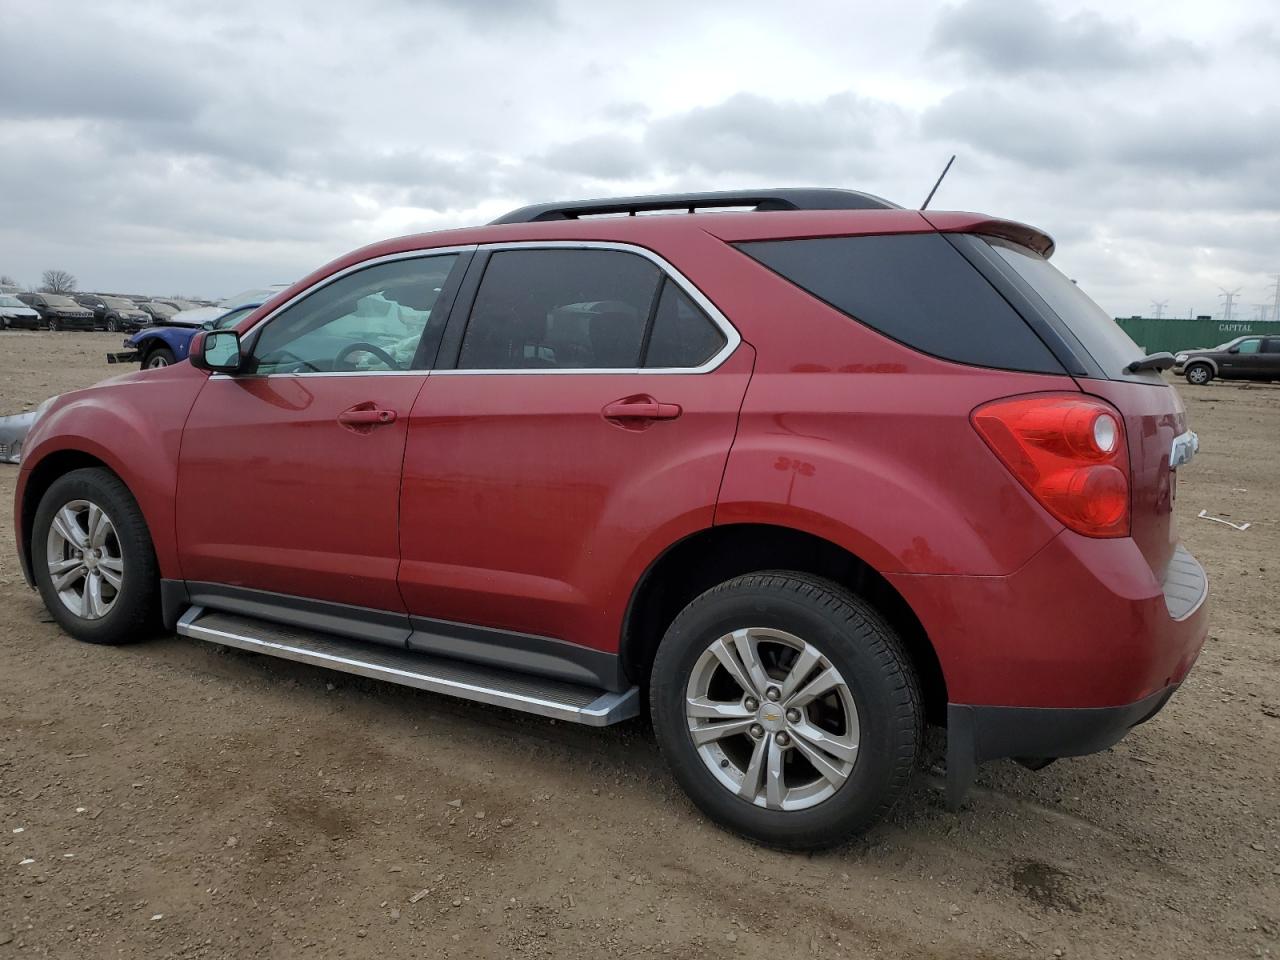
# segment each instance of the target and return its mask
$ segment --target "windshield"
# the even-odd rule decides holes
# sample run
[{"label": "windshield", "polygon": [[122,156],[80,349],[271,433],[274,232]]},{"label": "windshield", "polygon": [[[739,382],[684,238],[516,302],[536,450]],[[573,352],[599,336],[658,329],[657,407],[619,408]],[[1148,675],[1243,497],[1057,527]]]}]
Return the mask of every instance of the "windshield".
[{"label": "windshield", "polygon": [[213,322],[213,329],[223,329],[231,327],[241,319],[257,308],[256,306],[248,306],[228,312]]},{"label": "windshield", "polygon": [[122,298],[116,297],[103,297],[105,304],[116,309],[137,310],[136,305],[132,302]]},{"label": "windshield", "polygon": [[27,306],[15,297],[6,295],[0,295],[0,306],[9,307],[24,307]]},{"label": "windshield", "polygon": [[53,306],[78,308],[81,306],[69,297],[57,295],[45,294],[44,299],[48,305]]}]

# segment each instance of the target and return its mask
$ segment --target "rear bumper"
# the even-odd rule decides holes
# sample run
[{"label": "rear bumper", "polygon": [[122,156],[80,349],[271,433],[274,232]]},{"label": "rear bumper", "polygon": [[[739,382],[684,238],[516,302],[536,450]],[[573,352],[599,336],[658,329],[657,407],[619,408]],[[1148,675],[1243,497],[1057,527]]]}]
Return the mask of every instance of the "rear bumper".
[{"label": "rear bumper", "polygon": [[1176,683],[1132,703],[1110,707],[1080,708],[1044,708],[977,706],[951,703],[947,711],[947,798],[950,806],[957,807],[972,781],[977,764],[1003,758],[1044,759],[1086,755],[1104,750],[1118,742],[1134,727],[1150,719],[1161,710],[1179,687]]},{"label": "rear bumper", "polygon": [[1185,549],[1179,548],[1159,581],[1133,539],[1092,539],[1065,530],[1015,573],[1004,577],[889,574],[889,579],[918,616],[938,655],[950,703],[998,707],[1099,708],[1135,703],[1182,681],[1198,655],[1208,628],[1207,579],[1202,568]]},{"label": "rear bumper", "polygon": [[918,615],[939,656],[948,692],[948,804],[958,806],[980,762],[1010,757],[1040,759],[1082,755],[1107,749],[1162,708],[1193,666],[1207,634],[1207,576],[1191,554],[1179,545],[1159,581],[1133,539],[1099,540],[1063,532],[1013,575],[1005,577],[920,576],[893,575],[889,577]]}]

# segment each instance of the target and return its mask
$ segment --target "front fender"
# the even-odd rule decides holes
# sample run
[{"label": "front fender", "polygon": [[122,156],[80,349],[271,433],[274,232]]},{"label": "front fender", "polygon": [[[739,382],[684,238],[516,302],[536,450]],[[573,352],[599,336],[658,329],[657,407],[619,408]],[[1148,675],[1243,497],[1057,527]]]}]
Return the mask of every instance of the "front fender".
[{"label": "front fender", "polygon": [[198,393],[208,377],[186,364],[130,373],[89,388],[60,396],[37,422],[27,437],[15,498],[15,526],[25,564],[28,551],[26,518],[33,514],[35,504],[27,502],[28,496],[39,496],[57,474],[51,474],[62,455],[77,454],[98,459],[121,478],[137,501],[150,531],[162,578],[181,578],[175,535],[175,497],[178,461],[183,426]]}]

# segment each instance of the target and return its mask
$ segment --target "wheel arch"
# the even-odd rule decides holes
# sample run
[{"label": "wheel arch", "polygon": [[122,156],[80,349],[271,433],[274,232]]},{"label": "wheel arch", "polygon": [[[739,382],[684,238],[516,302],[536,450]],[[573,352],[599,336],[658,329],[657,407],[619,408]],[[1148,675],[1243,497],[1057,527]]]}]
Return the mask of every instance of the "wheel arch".
[{"label": "wheel arch", "polygon": [[1204,365],[1209,367],[1214,378],[1219,376],[1219,368],[1217,363],[1213,358],[1202,356],[1197,356],[1189,359],[1184,367],[1184,373],[1188,370],[1197,365]]},{"label": "wheel arch", "polygon": [[918,617],[897,590],[878,571],[844,547],[816,535],[789,527],[769,524],[745,523],[714,526],[692,533],[669,547],[651,563],[634,587],[624,615],[620,649],[623,668],[634,681],[645,683],[662,635],[680,610],[704,591],[735,576],[766,570],[791,570],[827,578],[846,587],[871,603],[899,635],[919,678],[927,719],[934,723],[944,723],[947,699],[946,685],[939,658]]},{"label": "wheel arch", "polygon": [[67,448],[53,451],[39,460],[27,473],[21,496],[19,529],[17,533],[21,539],[19,552],[24,574],[29,583],[34,583],[34,572],[32,566],[32,539],[35,516],[45,493],[57,479],[75,470],[89,468],[101,468],[112,474],[128,487],[117,471],[100,458],[80,449]]}]

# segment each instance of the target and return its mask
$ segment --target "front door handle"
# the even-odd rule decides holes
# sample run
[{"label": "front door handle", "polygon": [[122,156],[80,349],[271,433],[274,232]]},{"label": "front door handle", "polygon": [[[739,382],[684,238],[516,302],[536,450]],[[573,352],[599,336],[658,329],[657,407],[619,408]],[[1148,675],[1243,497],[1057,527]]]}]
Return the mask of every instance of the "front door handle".
[{"label": "front door handle", "polygon": [[367,432],[374,427],[395,422],[397,418],[396,410],[377,408],[371,401],[354,406],[338,414],[337,420],[342,425],[358,432]]},{"label": "front door handle", "polygon": [[674,420],[682,414],[682,407],[677,404],[660,402],[648,395],[639,395],[618,400],[608,404],[602,409],[602,416],[607,420],[625,424],[643,421]]}]

